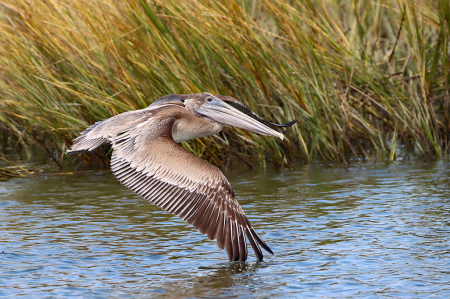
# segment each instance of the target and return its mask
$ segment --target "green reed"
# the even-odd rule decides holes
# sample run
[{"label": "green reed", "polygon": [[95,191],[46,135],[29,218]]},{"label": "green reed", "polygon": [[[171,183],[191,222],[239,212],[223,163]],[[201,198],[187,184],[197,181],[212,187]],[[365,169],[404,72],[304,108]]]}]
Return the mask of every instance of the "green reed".
[{"label": "green reed", "polygon": [[39,155],[52,158],[59,166],[70,160],[77,166],[80,160],[95,167],[103,165],[104,157],[110,152],[106,147],[94,154],[73,157],[64,155],[74,137],[94,122],[125,111],[143,108],[165,94],[207,92],[234,96],[264,118],[279,123],[298,118],[300,123],[288,129],[285,142],[231,128],[216,136],[187,142],[185,147],[211,162],[226,165],[232,155],[250,165],[271,162],[283,167],[291,167],[295,161],[328,160],[339,162],[360,159],[394,161],[399,154],[434,158],[447,157],[450,124],[449,117],[449,34],[450,22],[449,1],[323,0],[194,1],[158,0],[68,0],[7,0],[0,3],[0,129],[2,152],[8,148],[29,158]]}]

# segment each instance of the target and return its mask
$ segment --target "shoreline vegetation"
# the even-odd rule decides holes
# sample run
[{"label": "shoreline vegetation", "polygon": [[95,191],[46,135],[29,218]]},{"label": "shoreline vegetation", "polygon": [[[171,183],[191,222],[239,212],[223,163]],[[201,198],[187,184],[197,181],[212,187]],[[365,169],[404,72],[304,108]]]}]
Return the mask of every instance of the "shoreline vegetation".
[{"label": "shoreline vegetation", "polygon": [[60,170],[68,164],[72,169],[99,168],[106,166],[110,152],[109,146],[89,154],[74,156],[64,154],[75,137],[93,123],[126,111],[144,108],[160,97],[169,94],[206,92],[234,96],[258,114],[271,122],[284,123],[298,117],[298,124],[287,130],[285,142],[227,127],[219,135],[183,143],[186,148],[212,163],[228,167],[231,157],[250,166],[269,163],[290,168],[296,163],[323,160],[340,163],[355,160],[392,162],[400,155],[448,160],[450,134],[449,55],[450,1],[320,0],[179,1],[171,0],[71,0],[8,0],[0,2],[0,153],[11,153],[24,159],[51,159]]}]

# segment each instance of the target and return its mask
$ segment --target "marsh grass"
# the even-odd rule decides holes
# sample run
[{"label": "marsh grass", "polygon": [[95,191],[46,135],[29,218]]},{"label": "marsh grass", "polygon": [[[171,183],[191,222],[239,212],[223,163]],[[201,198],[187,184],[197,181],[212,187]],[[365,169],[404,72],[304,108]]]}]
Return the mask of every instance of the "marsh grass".
[{"label": "marsh grass", "polygon": [[0,167],[0,182],[3,181],[5,181],[11,178],[19,177],[23,176],[20,172],[16,171],[6,168],[4,168]]},{"label": "marsh grass", "polygon": [[15,163],[6,159],[0,152],[0,182],[5,181],[11,178],[22,177],[24,177],[26,173],[27,174],[32,174],[33,170],[29,170],[25,167],[18,165]]},{"label": "marsh grass", "polygon": [[186,142],[185,147],[211,162],[227,166],[232,155],[249,165],[272,163],[289,168],[296,161],[308,161],[320,159],[342,162],[357,159],[393,161],[400,155],[436,158],[447,157],[449,133],[449,34],[450,22],[449,1],[321,0],[286,1],[282,0],[237,1],[113,0],[7,0],[0,3],[0,124],[3,152],[8,148],[28,158],[39,156],[52,158],[60,167],[70,159],[75,167],[82,162],[97,167],[102,165],[110,150],[106,147],[94,154],[68,158],[64,153],[74,137],[94,122],[125,111],[143,108],[165,94],[207,92],[235,96],[260,115],[273,122],[285,122],[298,117],[299,124],[289,129],[283,142],[228,127],[218,136]]}]

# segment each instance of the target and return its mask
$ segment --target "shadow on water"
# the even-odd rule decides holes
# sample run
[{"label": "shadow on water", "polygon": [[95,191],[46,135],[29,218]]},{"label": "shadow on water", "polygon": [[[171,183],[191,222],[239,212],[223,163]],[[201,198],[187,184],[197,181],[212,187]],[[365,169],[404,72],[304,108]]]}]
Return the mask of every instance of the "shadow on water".
[{"label": "shadow on water", "polygon": [[234,169],[226,173],[241,205],[258,232],[274,251],[276,256],[266,254],[263,263],[256,263],[252,251],[248,263],[226,263],[226,253],[179,219],[161,210],[122,187],[110,173],[94,173],[71,176],[44,176],[32,179],[16,179],[0,184],[0,296],[51,297],[158,297],[175,298],[224,297],[228,298],[269,297],[347,297],[376,296],[409,297],[450,296],[450,246],[448,242],[450,235],[449,167],[445,163],[425,164],[399,164],[393,165],[368,165],[360,164],[345,168],[326,165],[306,165],[294,171],[278,172],[272,169],[264,171]]}]

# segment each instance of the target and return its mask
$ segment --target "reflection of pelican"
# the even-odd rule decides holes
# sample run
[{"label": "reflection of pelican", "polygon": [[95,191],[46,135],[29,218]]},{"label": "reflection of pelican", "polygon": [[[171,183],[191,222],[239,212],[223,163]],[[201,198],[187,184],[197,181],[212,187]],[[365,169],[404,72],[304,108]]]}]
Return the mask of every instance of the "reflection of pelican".
[{"label": "reflection of pelican", "polygon": [[[165,210],[180,217],[211,239],[216,239],[218,246],[222,249],[226,248],[230,261],[245,261],[247,257],[247,246],[244,233],[249,240],[258,260],[262,260],[263,256],[259,245],[272,254],[271,250],[254,230],[237,201],[229,183],[220,170],[184,149],[178,143],[191,139],[213,135],[221,131],[224,125],[230,125],[264,135],[273,136],[283,139],[283,135],[268,126],[274,125],[256,115],[234,98],[227,96],[216,96],[206,93],[189,95],[171,95],[163,97],[145,109],[123,113],[92,125],[76,139],[68,153],[79,153],[93,150],[108,140],[112,143],[113,152],[111,162],[112,172],[120,182],[134,192]],[[294,124],[297,120],[284,125],[275,125],[287,127]]]}]

